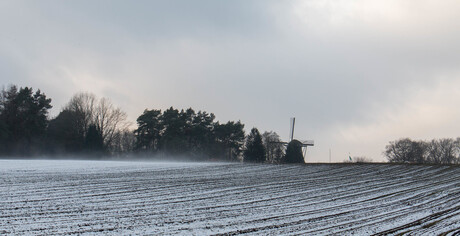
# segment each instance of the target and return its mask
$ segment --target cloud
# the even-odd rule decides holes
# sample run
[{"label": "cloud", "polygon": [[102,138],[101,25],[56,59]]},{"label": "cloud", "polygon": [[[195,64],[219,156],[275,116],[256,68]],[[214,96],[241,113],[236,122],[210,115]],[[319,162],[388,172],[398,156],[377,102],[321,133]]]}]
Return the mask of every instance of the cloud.
[{"label": "cloud", "polygon": [[[254,126],[262,130],[275,130],[286,140],[289,133],[289,117],[297,117],[296,136],[300,139],[316,139],[316,146],[311,149],[311,161],[328,161],[328,149],[332,148],[334,153],[361,153],[377,159],[387,142],[400,136],[423,137],[453,135],[447,127],[457,114],[450,114],[441,106],[443,93],[453,94],[450,88],[457,85],[460,56],[459,4],[453,0],[441,1],[321,1],[306,1],[137,1],[133,3],[122,1],[42,1],[38,2],[2,1],[0,8],[0,84],[12,83],[42,89],[53,101],[55,115],[74,92],[87,91],[110,98],[127,112],[133,122],[145,108],[165,109],[170,106],[181,108],[191,107],[215,113],[223,121],[241,119],[248,130]],[[434,113],[445,114],[441,116],[429,115]]]}]

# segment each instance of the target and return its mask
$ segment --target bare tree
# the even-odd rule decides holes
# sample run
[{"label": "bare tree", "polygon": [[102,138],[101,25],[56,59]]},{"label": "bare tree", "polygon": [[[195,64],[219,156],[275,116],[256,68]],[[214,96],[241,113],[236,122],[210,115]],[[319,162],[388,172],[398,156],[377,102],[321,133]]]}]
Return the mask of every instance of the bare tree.
[{"label": "bare tree", "polygon": [[414,163],[424,163],[426,155],[426,146],[425,142],[421,141],[413,141],[407,138],[402,139],[392,142],[386,146],[386,149],[384,153],[389,161],[392,162],[403,163],[401,162]]},{"label": "bare tree", "polygon": [[281,143],[281,139],[277,133],[272,131],[268,132],[267,131],[262,134],[263,145],[264,144],[266,152],[266,156],[267,162],[272,163],[280,163],[282,158],[284,155],[285,148],[283,144]]},{"label": "bare tree", "polygon": [[427,145],[427,149],[428,154],[427,161],[429,163],[437,164],[435,163],[441,163],[441,157],[442,155],[440,145],[439,145],[437,140],[431,140]]},{"label": "bare tree", "polygon": [[95,95],[90,93],[85,92],[81,92],[74,95],[63,109],[72,112],[75,118],[77,127],[78,133],[81,137],[85,137],[85,136],[88,131],[89,126],[94,123],[96,105],[97,99]]},{"label": "bare tree", "polygon": [[438,141],[441,151],[441,160],[440,164],[449,164],[454,163],[456,158],[455,153],[455,142],[453,139],[445,138],[446,139],[441,139]]},{"label": "bare tree", "polygon": [[114,154],[118,154],[119,155],[124,154],[128,154],[134,150],[136,145],[136,138],[134,132],[128,129],[123,129],[125,130],[119,130],[114,133],[114,137],[113,137],[110,149],[112,150]]},{"label": "bare tree", "polygon": [[455,146],[455,154],[456,158],[454,163],[456,164],[460,164],[460,137],[456,139],[454,144]]},{"label": "bare tree", "polygon": [[395,141],[391,141],[390,144],[386,146],[385,154],[389,162],[407,162],[409,158],[407,157],[411,146],[412,145],[412,141],[410,139],[406,138],[407,139],[402,139]]},{"label": "bare tree", "polygon": [[110,148],[117,132],[126,129],[130,123],[126,122],[127,114],[119,108],[114,106],[109,99],[105,98],[98,99],[93,93],[82,92],[74,95],[64,109],[70,111],[75,116],[77,129],[80,136],[85,137],[88,131],[89,125],[95,125],[100,133],[103,139],[104,146]]},{"label": "bare tree", "polygon": [[430,141],[413,141],[409,139],[402,139],[392,142],[386,146],[385,154],[390,162],[424,163],[441,164],[455,164],[460,162],[460,138],[455,139],[447,138],[442,139],[434,139]]},{"label": "bare tree", "polygon": [[98,101],[95,111],[94,119],[94,123],[97,127],[103,137],[104,145],[110,146],[112,142],[117,131],[126,129],[129,125],[126,121],[127,116],[125,112],[123,112],[120,108],[114,107],[108,98],[103,98]]},{"label": "bare tree", "polygon": [[429,154],[427,160],[429,163],[438,164],[449,164],[456,163],[457,159],[457,153],[458,147],[455,140],[445,138],[447,139],[432,140],[428,145],[428,152]]}]

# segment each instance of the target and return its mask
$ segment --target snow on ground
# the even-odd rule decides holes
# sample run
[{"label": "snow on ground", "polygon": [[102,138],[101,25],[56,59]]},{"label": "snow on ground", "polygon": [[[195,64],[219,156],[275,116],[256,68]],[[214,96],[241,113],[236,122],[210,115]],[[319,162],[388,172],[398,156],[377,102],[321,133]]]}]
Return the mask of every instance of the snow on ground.
[{"label": "snow on ground", "polygon": [[447,233],[452,235],[460,232],[460,168],[448,166],[369,164],[356,165],[346,164],[274,165],[227,163],[176,163],[93,161],[19,160],[0,160],[0,234],[26,235],[35,234],[43,235],[58,234],[177,234],[188,235],[241,234],[302,234],[306,235],[331,234],[347,235],[354,234],[398,234],[402,233],[429,234]]}]

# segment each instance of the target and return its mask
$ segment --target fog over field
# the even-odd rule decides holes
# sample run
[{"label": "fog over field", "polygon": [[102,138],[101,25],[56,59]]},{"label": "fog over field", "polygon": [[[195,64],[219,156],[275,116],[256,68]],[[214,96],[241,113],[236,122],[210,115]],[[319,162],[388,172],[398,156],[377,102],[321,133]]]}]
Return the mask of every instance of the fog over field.
[{"label": "fog over field", "polygon": [[0,160],[0,234],[28,235],[81,234],[174,234],[191,235],[248,234],[252,235],[331,234],[344,235],[397,234],[406,232],[429,235],[444,233],[451,236],[460,233],[460,171],[458,166],[405,165],[401,164],[328,164],[286,165],[225,163],[181,163],[96,161]]},{"label": "fog over field", "polygon": [[247,132],[253,127],[268,131],[276,131],[284,141],[289,139],[289,117],[297,117],[296,138],[301,139],[314,139],[317,145],[310,150],[308,162],[324,162],[329,160],[329,149],[332,149],[332,161],[342,161],[350,155],[367,157],[377,161],[383,161],[382,152],[389,141],[405,137],[415,139],[456,138],[460,129],[460,81],[459,77],[460,53],[460,3],[455,0],[432,1],[428,0],[378,0],[374,1],[360,0],[344,1],[340,0],[238,1],[88,1],[35,1],[0,1],[0,85],[14,84],[39,88],[53,99],[52,115],[56,115],[74,93],[85,91],[109,98],[126,112],[132,124],[144,109],[189,108],[216,112],[220,121],[241,120]]}]

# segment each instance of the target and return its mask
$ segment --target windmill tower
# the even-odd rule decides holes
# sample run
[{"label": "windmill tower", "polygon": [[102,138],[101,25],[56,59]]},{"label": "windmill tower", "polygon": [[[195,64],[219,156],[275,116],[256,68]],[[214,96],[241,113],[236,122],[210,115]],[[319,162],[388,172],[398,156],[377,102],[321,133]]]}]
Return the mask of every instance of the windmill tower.
[{"label": "windmill tower", "polygon": [[[314,146],[314,141],[312,140],[296,140],[299,141],[301,143],[302,151],[304,159],[305,159],[306,155],[308,145],[309,146]],[[290,128],[289,141],[286,145],[293,140],[294,140],[295,122],[295,117],[292,117],[290,121]]]}]

